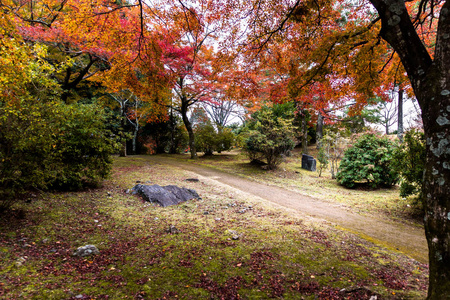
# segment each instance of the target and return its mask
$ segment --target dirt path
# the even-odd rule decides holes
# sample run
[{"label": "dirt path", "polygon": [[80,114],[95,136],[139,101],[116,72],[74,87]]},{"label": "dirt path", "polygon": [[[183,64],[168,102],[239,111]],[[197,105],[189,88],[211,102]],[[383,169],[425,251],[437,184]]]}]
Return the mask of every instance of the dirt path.
[{"label": "dirt path", "polygon": [[160,156],[149,156],[148,159],[156,163],[166,164],[186,170],[217,181],[243,191],[288,208],[294,209],[311,216],[329,221],[341,227],[373,242],[391,249],[397,250],[421,262],[428,263],[428,249],[423,229],[407,225],[376,217],[363,216],[349,211],[342,208],[336,204],[329,203],[291,191],[281,188],[260,183],[226,172],[207,167]]}]

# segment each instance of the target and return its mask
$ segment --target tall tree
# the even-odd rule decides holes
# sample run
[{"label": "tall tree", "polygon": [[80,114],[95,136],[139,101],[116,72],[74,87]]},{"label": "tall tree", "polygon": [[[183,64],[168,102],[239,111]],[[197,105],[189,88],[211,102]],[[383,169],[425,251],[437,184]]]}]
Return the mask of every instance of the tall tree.
[{"label": "tall tree", "polygon": [[174,94],[174,100],[170,106],[180,114],[189,136],[189,145],[192,160],[197,158],[194,131],[188,115],[191,107],[197,103],[211,100],[213,92],[214,77],[215,73],[213,63],[214,58],[212,44],[223,27],[221,14],[215,11],[221,7],[215,2],[201,0],[186,2],[180,0],[176,2],[170,1],[162,1],[167,8],[160,16],[161,23],[157,27],[161,35],[161,46],[165,72]]},{"label": "tall tree", "polygon": [[[429,263],[430,269],[428,299],[444,299],[450,295],[450,168],[450,122],[449,118],[450,108],[450,44],[448,40],[450,33],[450,20],[449,16],[450,2],[446,1],[419,1],[419,12],[412,16],[403,1],[396,0],[385,2],[377,0],[371,0],[381,19],[382,25],[379,35],[393,47],[400,57],[407,73],[422,111],[422,116],[427,144],[427,161],[425,169],[423,190],[425,197],[425,229],[429,250]],[[438,19],[434,56],[428,51],[416,28],[424,25],[426,18],[431,18],[431,22]]]}]

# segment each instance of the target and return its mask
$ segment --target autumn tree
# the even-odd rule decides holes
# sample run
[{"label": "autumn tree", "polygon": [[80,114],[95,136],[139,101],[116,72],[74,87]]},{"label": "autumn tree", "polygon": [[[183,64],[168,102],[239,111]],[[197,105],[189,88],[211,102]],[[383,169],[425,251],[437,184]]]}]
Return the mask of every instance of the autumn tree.
[{"label": "autumn tree", "polygon": [[199,1],[159,1],[164,8],[155,19],[160,21],[155,27],[159,33],[160,46],[162,50],[162,57],[165,70],[165,74],[173,93],[173,101],[168,105],[180,114],[189,136],[189,145],[192,159],[197,158],[194,131],[189,118],[190,109],[197,103],[210,101],[215,93],[214,88],[216,77],[223,65],[217,62],[220,58],[212,46],[225,26],[227,19],[226,7],[221,6],[219,2],[213,1],[197,0]]}]

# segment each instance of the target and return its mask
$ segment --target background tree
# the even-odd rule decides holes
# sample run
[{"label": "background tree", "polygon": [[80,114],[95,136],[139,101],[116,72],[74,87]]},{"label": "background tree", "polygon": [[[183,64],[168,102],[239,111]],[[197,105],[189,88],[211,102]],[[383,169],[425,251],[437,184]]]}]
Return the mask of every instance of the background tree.
[{"label": "background tree", "polygon": [[[321,164],[328,165],[330,162],[330,171],[332,179],[336,179],[336,175],[338,171],[338,167],[346,149],[348,148],[348,140],[345,138],[338,132],[327,130],[326,133],[321,140],[321,147],[319,153],[319,160]],[[324,168],[327,166],[322,167]]]},{"label": "background tree", "polygon": [[286,119],[286,111],[273,109],[274,108],[263,107],[262,109],[252,115],[252,119],[248,120],[245,142],[245,148],[251,161],[258,160],[261,158],[266,160],[268,169],[274,169],[281,163],[283,159],[295,146],[295,140],[294,126],[292,125],[293,117],[293,113],[288,117]]},{"label": "background tree", "polygon": [[228,13],[227,8],[214,1],[197,0],[188,2],[180,1],[161,1],[165,9],[161,12],[157,28],[160,34],[163,61],[166,74],[174,95],[173,100],[170,106],[181,115],[184,124],[189,135],[189,146],[191,153],[191,158],[197,158],[194,131],[188,115],[190,108],[197,103],[210,101],[214,93],[214,84],[226,60],[220,60],[221,56],[214,53],[214,49],[212,45],[226,26]]}]

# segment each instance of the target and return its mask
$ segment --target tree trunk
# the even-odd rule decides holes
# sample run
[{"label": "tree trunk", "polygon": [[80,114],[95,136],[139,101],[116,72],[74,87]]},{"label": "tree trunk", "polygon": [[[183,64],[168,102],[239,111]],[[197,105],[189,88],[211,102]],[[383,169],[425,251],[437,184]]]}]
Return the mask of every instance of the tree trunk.
[{"label": "tree trunk", "polygon": [[134,132],[132,142],[132,148],[133,154],[137,155],[136,151],[137,137],[139,129],[138,125],[137,127],[136,125]]},{"label": "tree trunk", "polygon": [[177,151],[175,141],[175,137],[176,123],[175,119],[173,115],[173,109],[171,106],[170,111],[170,117],[171,135],[170,149],[169,152],[171,154],[176,154]]},{"label": "tree trunk", "polygon": [[424,222],[429,251],[429,280],[428,299],[449,299],[450,291],[450,119],[450,44],[448,38],[450,34],[450,1],[444,2],[439,17],[434,59],[430,56],[417,33],[406,8],[404,0],[370,0],[377,10],[382,22],[382,27],[380,34],[397,52],[407,73],[422,111],[422,116],[426,140],[426,162],[423,188],[425,215]]},{"label": "tree trunk", "polygon": [[[320,110],[318,113],[318,117],[316,131],[316,141],[317,149],[320,149],[321,147],[321,142],[323,135],[323,121],[324,119],[322,114]],[[319,176],[320,178],[320,175]]]},{"label": "tree trunk", "polygon": [[127,143],[125,139],[122,143],[121,150],[120,148],[119,155],[121,157],[126,157],[127,155]]},{"label": "tree trunk", "polygon": [[[450,121],[445,117],[450,111],[450,103],[448,96],[444,96],[437,92],[434,95],[436,102],[436,106],[430,105],[425,114],[423,109],[423,118],[426,141],[427,141],[426,152],[427,157],[424,175],[424,180],[423,191],[425,207],[425,215],[424,222],[429,251],[429,282],[428,299],[448,299],[450,292],[450,162]],[[440,89],[434,89],[444,91]]]},{"label": "tree trunk", "polygon": [[[122,146],[121,144],[121,149],[119,151],[119,156],[122,157],[126,157],[127,155],[127,142],[125,137],[123,137]],[[122,118],[122,129],[124,133],[126,122],[126,116],[123,115]]]},{"label": "tree trunk", "polygon": [[307,129],[307,120],[306,111],[304,110],[302,110],[301,128],[302,134],[302,153],[304,154],[308,154],[307,141],[308,132]]},{"label": "tree trunk", "polygon": [[397,123],[398,121],[398,130],[397,135],[401,144],[403,141],[403,89],[401,88],[399,88],[398,95],[398,118]]},{"label": "tree trunk", "polygon": [[184,103],[188,101],[186,101],[182,99],[181,111],[183,122],[188,132],[189,140],[189,146],[191,155],[191,159],[197,159],[197,155],[195,141],[195,136],[193,130],[192,125],[188,118],[187,113],[188,107]]}]

